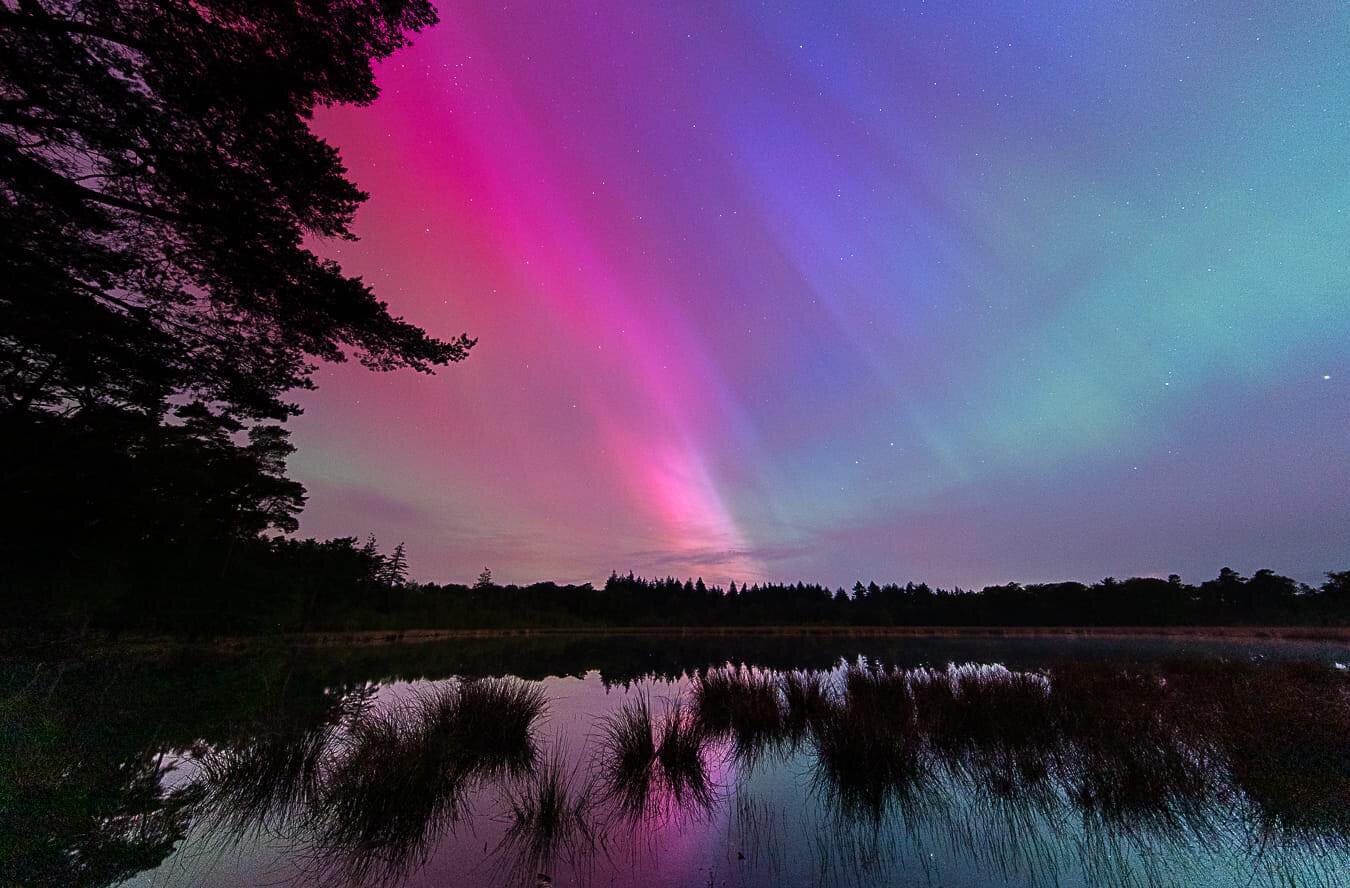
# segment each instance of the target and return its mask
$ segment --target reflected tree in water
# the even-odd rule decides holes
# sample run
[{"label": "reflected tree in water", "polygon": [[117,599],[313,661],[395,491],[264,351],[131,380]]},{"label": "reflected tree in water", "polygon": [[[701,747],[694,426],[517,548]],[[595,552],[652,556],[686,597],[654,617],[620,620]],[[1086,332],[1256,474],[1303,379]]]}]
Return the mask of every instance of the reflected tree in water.
[{"label": "reflected tree in water", "polygon": [[101,748],[97,739],[77,734],[50,713],[39,695],[5,699],[0,705],[0,884],[34,886],[100,886],[114,884],[159,864],[185,835],[189,826],[193,800],[189,795],[166,792],[162,784],[166,769],[161,752],[149,746],[133,751]]}]

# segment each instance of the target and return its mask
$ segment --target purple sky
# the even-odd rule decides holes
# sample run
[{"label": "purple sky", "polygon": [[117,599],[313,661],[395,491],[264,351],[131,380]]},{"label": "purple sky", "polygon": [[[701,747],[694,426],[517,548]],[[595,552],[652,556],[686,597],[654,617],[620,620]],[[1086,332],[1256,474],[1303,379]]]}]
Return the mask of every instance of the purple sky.
[{"label": "purple sky", "polygon": [[479,336],[472,358],[433,377],[325,367],[297,422],[294,472],[311,490],[303,533],[405,539],[416,577],[468,581],[487,564],[501,581],[602,579],[611,570],[741,580],[924,580],[945,585],[1180,572],[1189,580],[1268,566],[1306,580],[1350,565],[1350,17],[1345,3],[1261,4],[1228,1],[1192,4],[755,4],[705,3],[461,4],[379,70],[383,96],[370,107],[330,109],[316,123],[372,198],[357,217],[358,243],[322,245],[402,314],[436,333]]}]

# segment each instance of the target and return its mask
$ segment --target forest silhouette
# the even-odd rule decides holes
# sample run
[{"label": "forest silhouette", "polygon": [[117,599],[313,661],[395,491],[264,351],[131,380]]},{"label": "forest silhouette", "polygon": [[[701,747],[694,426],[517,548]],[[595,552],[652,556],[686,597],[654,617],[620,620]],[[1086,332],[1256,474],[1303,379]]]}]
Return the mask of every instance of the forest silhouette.
[{"label": "forest silhouette", "polygon": [[1263,569],[1248,578],[1226,567],[1213,579],[1191,585],[1179,577],[1106,579],[1093,583],[1001,584],[978,589],[934,588],[925,583],[855,583],[851,590],[801,582],[707,585],[702,579],[644,578],[613,573],[603,585],[542,582],[523,586],[494,583],[486,570],[473,585],[409,581],[401,546],[386,556],[371,537],[362,544],[351,538],[320,541],[275,537],[239,541],[225,573],[181,577],[196,584],[193,595],[178,595],[180,586],[169,580],[91,597],[86,586],[41,580],[43,595],[16,595],[9,612],[26,632],[56,638],[91,629],[115,636],[126,632],[181,635],[306,633],[357,630],[678,627],[831,627],[1238,626],[1340,626],[1350,624],[1350,571],[1332,572],[1318,588]]}]

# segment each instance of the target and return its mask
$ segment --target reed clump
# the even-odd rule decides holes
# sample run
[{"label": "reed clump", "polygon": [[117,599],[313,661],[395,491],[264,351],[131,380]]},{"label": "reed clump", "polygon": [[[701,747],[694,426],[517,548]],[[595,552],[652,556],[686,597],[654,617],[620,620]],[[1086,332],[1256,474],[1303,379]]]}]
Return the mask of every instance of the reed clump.
[{"label": "reed clump", "polygon": [[550,752],[533,771],[505,789],[507,830],[497,850],[506,862],[506,883],[523,883],[533,875],[548,872],[562,864],[581,871],[592,861],[601,834],[594,816],[594,796],[592,783],[583,777],[579,767],[568,762],[567,748],[560,738],[555,738]]},{"label": "reed clump", "polygon": [[693,808],[711,812],[715,797],[705,758],[705,749],[708,737],[699,721],[681,701],[667,705],[660,724],[656,757],[667,801],[677,809]]},{"label": "reed clump", "polygon": [[604,797],[622,818],[634,822],[647,818],[671,816],[689,811],[710,811],[716,799],[706,761],[709,736],[684,701],[667,703],[659,719],[654,718],[648,696],[640,692],[602,722],[600,749],[600,778],[605,788]]},{"label": "reed clump", "polygon": [[469,795],[484,779],[528,774],[536,762],[535,724],[544,714],[545,698],[539,687],[512,678],[439,686],[416,694],[407,703],[363,715],[351,725],[336,763],[328,777],[313,820],[316,848],[315,859],[325,869],[340,867],[351,882],[394,880],[424,862],[435,839],[469,814]]},{"label": "reed clump", "polygon": [[814,728],[816,755],[816,779],[842,814],[880,820],[893,803],[908,799],[923,776],[921,757],[922,741],[915,722],[915,704],[905,672],[849,666],[842,679],[843,690]]},{"label": "reed clump", "polygon": [[261,830],[281,831],[296,820],[309,817],[322,794],[332,757],[333,727],[325,724],[316,727],[288,730],[284,728],[262,731],[237,744],[214,750],[203,758],[197,783],[201,788],[200,813],[211,818],[224,833],[236,838]]},{"label": "reed clump", "polygon": [[547,701],[542,686],[511,678],[478,678],[463,681],[454,694],[435,695],[421,703],[427,721],[434,725],[436,737],[454,745],[470,766],[484,776],[513,776],[527,772],[534,765],[535,745],[534,726],[545,712]]},{"label": "reed clump", "polygon": [[645,691],[639,690],[615,712],[605,718],[601,723],[599,748],[600,778],[606,789],[606,796],[627,818],[643,817],[649,809],[652,793],[653,764],[656,758],[653,721],[649,697]]},{"label": "reed clump", "polygon": [[786,730],[795,743],[800,741],[808,732],[818,726],[831,710],[832,702],[831,690],[825,675],[819,672],[793,671],[784,673],[780,676],[780,686],[785,707],[784,722]]},{"label": "reed clump", "polygon": [[698,725],[708,736],[720,739],[731,738],[733,754],[743,763],[753,762],[767,751],[781,747],[789,735],[778,685],[772,674],[737,667],[710,670],[694,678],[693,686],[693,706]]}]

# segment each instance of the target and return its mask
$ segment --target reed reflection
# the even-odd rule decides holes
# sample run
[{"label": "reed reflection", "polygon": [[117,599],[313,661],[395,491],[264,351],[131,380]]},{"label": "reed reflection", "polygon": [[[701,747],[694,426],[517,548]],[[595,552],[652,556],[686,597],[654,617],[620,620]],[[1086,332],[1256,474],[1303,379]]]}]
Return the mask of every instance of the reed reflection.
[{"label": "reed reflection", "polygon": [[494,852],[497,862],[494,872],[495,881],[505,884],[527,884],[552,881],[549,874],[564,866],[570,869],[580,882],[588,882],[593,871],[594,859],[604,843],[604,824],[598,819],[596,791],[593,780],[584,773],[580,764],[570,760],[565,740],[560,736],[555,738],[549,752],[530,773],[508,785],[504,791],[506,832]]},{"label": "reed reflection", "polygon": [[[725,807],[736,841],[764,864],[788,874],[798,865],[768,858],[806,853],[782,833],[807,827],[814,872],[875,880],[924,868],[933,851],[954,855],[989,878],[1050,885],[1075,870],[1099,885],[1172,880],[1195,852],[1230,855],[1272,883],[1333,884],[1350,847],[1350,680],[1337,668],[1284,663],[1188,662],[1146,665],[1069,661],[1021,672],[986,663],[902,669],[861,661],[831,671],[779,672],[728,667],[695,673],[684,691],[655,705],[644,687],[628,690],[573,755],[561,733],[544,752],[534,737],[546,704],[541,686],[511,679],[485,679],[438,685],[385,708],[355,698],[320,724],[259,734],[207,757],[201,772],[199,820],[287,837],[308,856],[307,876],[362,884],[397,883],[416,871],[457,824],[489,818],[504,828],[486,872],[496,884],[521,884],[568,867],[581,884],[635,841],[714,820]],[[742,795],[749,780],[778,769],[802,776],[815,807],[794,813]]]},{"label": "reed reflection", "polygon": [[649,693],[639,689],[618,711],[601,721],[601,739],[596,769],[604,789],[602,799],[612,820],[624,821],[628,826],[655,825],[683,817],[710,817],[718,800],[709,765],[712,738],[685,700],[666,701],[659,719],[653,716]]},{"label": "reed reflection", "polygon": [[213,825],[221,838],[237,837],[251,827],[292,843],[305,862],[306,875],[318,882],[336,878],[355,884],[395,883],[426,862],[438,838],[470,815],[473,792],[486,781],[523,777],[533,772],[537,757],[535,727],[547,705],[540,687],[513,679],[476,679],[419,690],[406,701],[383,707],[358,706],[344,719],[287,734],[263,735],[242,745],[206,756],[200,778],[204,799],[198,815]]},{"label": "reed reflection", "polygon": [[698,729],[710,738],[730,744],[730,752],[741,767],[753,765],[763,755],[789,751],[791,736],[777,678],[769,672],[741,667],[729,667],[707,671],[695,677],[692,690],[692,704]]}]

